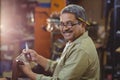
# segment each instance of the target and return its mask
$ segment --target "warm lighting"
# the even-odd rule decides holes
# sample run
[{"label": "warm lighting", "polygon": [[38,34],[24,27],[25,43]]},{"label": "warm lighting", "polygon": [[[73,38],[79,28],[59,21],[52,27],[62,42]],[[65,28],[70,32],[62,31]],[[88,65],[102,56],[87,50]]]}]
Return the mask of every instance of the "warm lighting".
[{"label": "warm lighting", "polygon": [[59,20],[58,19],[48,18],[47,21],[47,25],[46,30],[50,32],[52,32],[54,30],[59,29],[58,24],[59,26]]},{"label": "warm lighting", "polygon": [[28,25],[34,25],[35,20],[34,19],[34,13],[32,11],[28,13],[26,17],[27,17],[28,21]]}]

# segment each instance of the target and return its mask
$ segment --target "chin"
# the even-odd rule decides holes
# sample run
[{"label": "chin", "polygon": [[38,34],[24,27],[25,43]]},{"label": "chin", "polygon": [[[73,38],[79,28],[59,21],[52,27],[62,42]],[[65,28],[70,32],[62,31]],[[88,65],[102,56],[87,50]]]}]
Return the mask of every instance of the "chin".
[{"label": "chin", "polygon": [[71,35],[63,35],[65,40],[68,41],[73,41],[73,38],[75,38]]},{"label": "chin", "polygon": [[65,38],[66,41],[71,41],[72,43],[73,39],[69,38]]}]

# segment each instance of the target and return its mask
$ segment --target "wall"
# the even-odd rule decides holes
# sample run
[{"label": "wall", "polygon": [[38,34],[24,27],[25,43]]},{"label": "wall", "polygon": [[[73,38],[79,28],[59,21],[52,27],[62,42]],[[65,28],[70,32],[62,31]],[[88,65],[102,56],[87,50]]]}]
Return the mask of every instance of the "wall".
[{"label": "wall", "polygon": [[104,0],[81,0],[80,6],[81,4],[85,9],[87,13],[89,21],[92,21],[90,22],[95,21],[96,21],[101,24],[104,24],[104,13],[103,15],[104,11]]}]

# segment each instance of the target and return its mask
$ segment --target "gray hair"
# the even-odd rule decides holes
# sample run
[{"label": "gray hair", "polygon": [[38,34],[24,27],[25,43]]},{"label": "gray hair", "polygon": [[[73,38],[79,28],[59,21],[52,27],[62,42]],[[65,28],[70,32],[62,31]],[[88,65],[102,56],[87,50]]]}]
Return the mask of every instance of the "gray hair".
[{"label": "gray hair", "polygon": [[88,21],[85,10],[83,7],[75,4],[71,4],[67,6],[61,10],[60,14],[67,13],[71,13],[75,15],[77,19],[83,22],[84,22],[89,25]]}]

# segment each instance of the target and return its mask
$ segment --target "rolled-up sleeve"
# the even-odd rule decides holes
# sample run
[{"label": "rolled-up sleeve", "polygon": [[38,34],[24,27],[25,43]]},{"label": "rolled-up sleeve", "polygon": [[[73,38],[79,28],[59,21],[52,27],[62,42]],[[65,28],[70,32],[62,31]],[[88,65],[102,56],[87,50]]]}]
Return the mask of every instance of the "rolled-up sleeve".
[{"label": "rolled-up sleeve", "polygon": [[41,75],[43,74],[39,74],[38,76],[37,74],[36,80],[52,80],[52,77]]},{"label": "rolled-up sleeve", "polygon": [[[45,69],[45,71],[55,72],[53,71],[55,70],[57,63],[57,61],[48,60],[48,63]],[[46,76],[42,74],[38,74],[36,77],[36,80],[53,80],[53,77],[49,76]],[[56,79],[54,78],[54,80],[58,80]]]},{"label": "rolled-up sleeve", "polygon": [[[85,52],[84,51],[80,51],[76,53],[76,52],[77,51],[73,52],[73,54],[69,56],[69,57],[66,61],[64,65],[62,65],[62,69],[61,70],[58,74],[59,75],[55,76],[49,77],[51,76],[38,75],[36,80],[79,80],[80,79],[80,75],[81,77],[86,70],[88,66],[88,55],[84,54]],[[51,60],[49,64],[48,70],[52,70],[50,68],[52,67],[53,68],[51,64]]]},{"label": "rolled-up sleeve", "polygon": [[49,71],[53,73],[56,67],[57,63],[57,61],[48,60],[48,63],[45,69],[45,71]]}]

